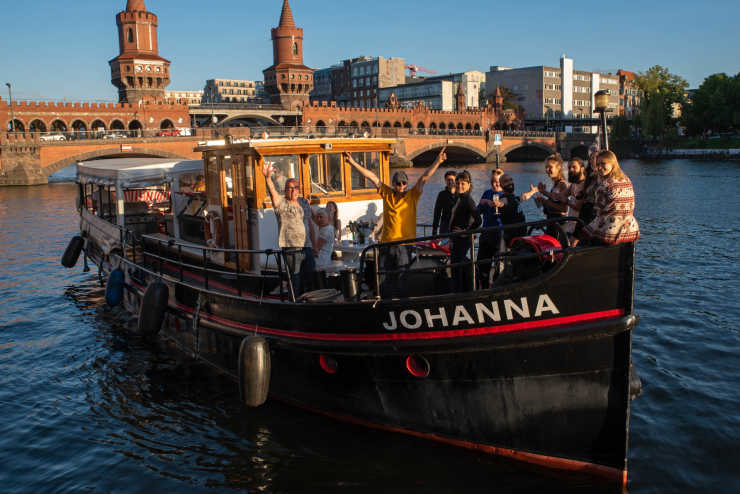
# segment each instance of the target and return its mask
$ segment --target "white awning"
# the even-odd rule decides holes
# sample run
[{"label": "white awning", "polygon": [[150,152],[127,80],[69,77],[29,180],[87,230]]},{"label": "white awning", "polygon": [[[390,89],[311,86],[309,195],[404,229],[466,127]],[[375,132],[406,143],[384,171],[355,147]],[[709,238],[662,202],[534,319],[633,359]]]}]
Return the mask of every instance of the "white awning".
[{"label": "white awning", "polygon": [[162,158],[114,158],[81,162],[77,163],[77,176],[80,183],[91,183],[103,185],[114,185],[118,184],[122,187],[144,187],[158,185],[172,180],[172,177],[187,173],[203,173],[203,160],[181,160]]}]

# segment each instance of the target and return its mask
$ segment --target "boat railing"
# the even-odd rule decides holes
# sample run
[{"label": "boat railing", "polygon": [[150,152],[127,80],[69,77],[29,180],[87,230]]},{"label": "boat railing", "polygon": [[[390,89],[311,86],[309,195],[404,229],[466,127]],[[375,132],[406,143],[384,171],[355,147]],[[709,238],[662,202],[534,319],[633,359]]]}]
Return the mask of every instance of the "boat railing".
[{"label": "boat railing", "polygon": [[[234,280],[235,290],[239,297],[244,295],[243,282],[251,278],[258,278],[261,282],[268,278],[276,279],[280,289],[279,294],[281,301],[288,300],[296,302],[296,295],[293,288],[292,272],[287,268],[284,252],[280,249],[227,249],[180,242],[172,238],[163,239],[152,235],[142,235],[118,225],[113,225],[118,227],[120,234],[121,256],[135,264],[150,263],[153,272],[161,276],[165,274],[176,276],[180,283],[186,283],[186,273],[200,273],[204,290],[209,290],[217,277]],[[266,274],[262,272],[258,275],[246,270],[242,260],[242,256],[258,257],[262,267],[267,267],[272,256],[277,267],[277,274]],[[223,263],[213,261],[219,255],[233,260],[233,268],[229,268]],[[284,287],[282,282],[284,278],[287,282]],[[167,269],[169,265],[173,269]]]},{"label": "boat railing", "polygon": [[[475,240],[476,235],[499,232],[502,236],[506,230],[526,230],[526,235],[530,235],[535,230],[554,229],[556,238],[561,244],[561,248],[548,251],[547,256],[554,260],[560,255],[564,254],[570,247],[569,239],[562,225],[571,221],[583,224],[582,220],[576,217],[564,217],[498,226],[434,235],[426,235],[426,228],[431,228],[431,225],[419,224],[424,230],[425,235],[417,238],[372,244],[364,248],[360,255],[360,276],[367,274],[362,272],[368,265],[368,254],[372,251],[374,284],[376,288],[376,298],[382,298],[381,277],[388,275],[399,275],[403,273],[426,272],[440,272],[457,268],[470,267],[470,290],[475,291],[478,285],[476,277],[476,266],[480,263],[506,261],[513,262],[544,258],[542,252],[529,253],[513,253],[508,251],[499,253],[490,258],[480,259],[476,257]],[[401,266],[397,269],[386,270],[381,268],[381,254],[390,247],[413,245],[424,242],[434,242],[438,247],[446,238],[451,246],[453,239],[463,239],[469,243],[470,253],[470,258],[463,261],[436,266],[413,267]]]}]

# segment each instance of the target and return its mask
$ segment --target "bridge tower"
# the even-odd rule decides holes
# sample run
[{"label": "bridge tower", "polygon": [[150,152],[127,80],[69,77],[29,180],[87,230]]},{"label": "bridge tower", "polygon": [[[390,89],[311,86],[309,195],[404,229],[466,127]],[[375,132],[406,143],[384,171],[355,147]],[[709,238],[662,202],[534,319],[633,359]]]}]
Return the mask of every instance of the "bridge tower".
[{"label": "bridge tower", "polygon": [[119,40],[119,56],[109,61],[112,84],[118,88],[119,101],[133,104],[143,100],[163,100],[166,86],[170,84],[170,61],[159,56],[157,31],[158,27],[157,15],[147,11],[144,0],[128,0],[126,10],[118,13],[116,17]]},{"label": "bridge tower", "polygon": [[279,26],[271,30],[273,45],[273,65],[263,71],[264,75],[264,84],[266,97],[270,103],[282,105],[285,109],[297,109],[308,104],[309,100],[309,94],[313,88],[313,70],[303,64],[303,29],[296,26],[289,4],[289,0],[284,0],[280,20]]}]

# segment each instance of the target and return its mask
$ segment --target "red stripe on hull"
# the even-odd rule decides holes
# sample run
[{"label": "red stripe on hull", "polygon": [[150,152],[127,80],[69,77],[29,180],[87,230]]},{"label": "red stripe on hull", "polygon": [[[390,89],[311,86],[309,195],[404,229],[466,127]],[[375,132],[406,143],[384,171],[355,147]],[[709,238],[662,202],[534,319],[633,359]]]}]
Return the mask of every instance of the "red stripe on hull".
[{"label": "red stripe on hull", "polygon": [[[223,324],[254,332],[290,337],[322,341],[397,341],[443,339],[497,334],[530,330],[537,330],[587,322],[616,318],[624,315],[624,310],[619,309],[532,321],[494,326],[455,330],[408,333],[370,334],[343,334],[313,333],[266,328],[237,322],[206,314],[201,314],[201,317]],[[191,312],[193,310],[178,304],[177,308]]]}]

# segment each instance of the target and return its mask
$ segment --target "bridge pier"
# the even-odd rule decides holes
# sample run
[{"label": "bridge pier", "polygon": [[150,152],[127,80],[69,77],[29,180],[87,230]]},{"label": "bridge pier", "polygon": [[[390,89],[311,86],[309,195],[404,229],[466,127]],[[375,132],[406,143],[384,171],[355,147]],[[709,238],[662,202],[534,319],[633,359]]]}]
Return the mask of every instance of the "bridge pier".
[{"label": "bridge pier", "polygon": [[48,179],[41,171],[40,148],[39,143],[25,141],[15,142],[11,142],[3,138],[0,142],[0,186],[9,186],[42,185],[48,183]]}]

